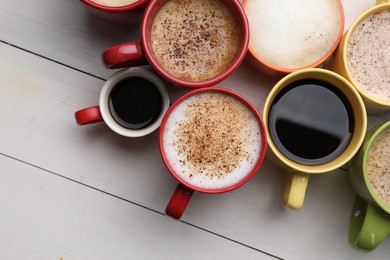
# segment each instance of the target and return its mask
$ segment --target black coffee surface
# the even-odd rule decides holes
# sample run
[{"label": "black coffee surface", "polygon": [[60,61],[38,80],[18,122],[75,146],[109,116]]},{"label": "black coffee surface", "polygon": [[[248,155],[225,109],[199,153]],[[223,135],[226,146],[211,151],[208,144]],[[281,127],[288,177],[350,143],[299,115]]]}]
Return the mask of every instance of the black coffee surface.
[{"label": "black coffee surface", "polygon": [[141,129],[153,123],[158,117],[162,109],[162,99],[160,93],[155,85],[148,80],[140,77],[131,77],[121,81],[115,86],[110,95],[109,104],[110,111],[115,120],[125,128],[134,129]]},{"label": "black coffee surface", "polygon": [[287,158],[298,163],[308,165],[316,165],[325,163],[334,159],[344,151],[350,141],[353,129],[353,124],[354,120],[350,103],[339,89],[327,82],[315,79],[305,79],[294,82],[288,86],[276,96],[271,107],[269,117],[269,128],[270,134],[276,146]]}]

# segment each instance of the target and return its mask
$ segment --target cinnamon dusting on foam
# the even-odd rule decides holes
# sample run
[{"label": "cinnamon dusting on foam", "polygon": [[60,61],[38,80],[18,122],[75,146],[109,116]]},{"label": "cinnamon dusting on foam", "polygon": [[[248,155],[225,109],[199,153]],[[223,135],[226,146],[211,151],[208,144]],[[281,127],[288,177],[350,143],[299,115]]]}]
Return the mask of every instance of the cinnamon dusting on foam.
[{"label": "cinnamon dusting on foam", "polygon": [[222,73],[231,65],[239,51],[242,42],[239,24],[229,9],[219,0],[171,0],[161,8],[155,18],[152,29],[152,48],[155,55],[160,64],[171,74],[176,77],[184,80],[199,81],[209,79]]},{"label": "cinnamon dusting on foam", "polygon": [[372,145],[368,156],[367,163],[367,174],[369,182],[375,193],[382,202],[390,206],[390,129],[388,128],[383,132],[379,135]]},{"label": "cinnamon dusting on foam", "polygon": [[357,26],[350,36],[347,49],[347,58],[348,66],[353,77],[361,89],[362,88],[369,95],[382,101],[390,102],[390,10],[384,10],[384,11],[370,15]]},{"label": "cinnamon dusting on foam", "polygon": [[176,107],[168,119],[164,133],[164,145],[167,159],[177,173],[186,181],[198,187],[209,189],[227,187],[239,182],[249,174],[258,160],[262,144],[260,128],[256,118],[252,111],[240,101],[228,95],[220,93],[201,93],[187,99]]}]

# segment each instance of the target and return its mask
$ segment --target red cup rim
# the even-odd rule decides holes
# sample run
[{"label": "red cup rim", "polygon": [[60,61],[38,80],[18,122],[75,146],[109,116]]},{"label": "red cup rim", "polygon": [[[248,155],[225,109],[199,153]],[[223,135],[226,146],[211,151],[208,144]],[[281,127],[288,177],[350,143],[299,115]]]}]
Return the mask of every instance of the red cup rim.
[{"label": "red cup rim", "polygon": [[[164,163],[168,170],[171,174],[178,182],[187,187],[195,191],[212,194],[221,193],[227,192],[238,188],[244,184],[252,178],[257,172],[262,164],[265,157],[267,145],[267,137],[264,123],[259,113],[256,108],[252,103],[242,96],[234,91],[223,88],[217,87],[208,87],[204,88],[193,90],[187,93],[175,101],[170,107],[164,116],[159,131],[159,148],[162,159]],[[223,188],[217,189],[208,189],[192,185],[186,182],[174,171],[167,159],[165,155],[163,144],[163,134],[166,123],[167,120],[175,107],[183,101],[188,98],[199,93],[203,93],[204,92],[212,92],[223,93],[227,94],[236,98],[244,104],[253,112],[256,117],[260,127],[262,140],[260,155],[256,163],[251,171],[245,178],[231,186]]]},{"label": "red cup rim", "polygon": [[[343,34],[344,34],[345,18],[345,14],[343,6],[341,0],[337,0],[339,4],[339,8],[341,16],[339,32],[336,40],[333,45],[329,50],[322,58],[315,62],[311,64],[302,67],[289,69],[291,68],[286,68],[278,67],[267,62],[258,55],[251,47],[252,46],[248,46],[248,52],[256,61],[257,62],[263,66],[282,75],[284,75],[300,70],[308,68],[314,68],[319,66],[325,62],[333,53],[341,42]],[[248,0],[243,0],[242,6],[245,9],[246,4]]]},{"label": "red cup rim", "polygon": [[135,9],[147,3],[150,0],[138,0],[138,1],[128,5],[122,6],[107,6],[99,4],[96,3],[91,0],[81,0],[82,2],[91,7],[96,9],[108,12],[114,12],[112,13],[119,12],[125,12],[130,10]]},{"label": "red cup rim", "polygon": [[141,43],[146,56],[149,62],[156,71],[168,80],[180,86],[194,89],[199,88],[212,86],[222,81],[231,75],[237,69],[244,59],[248,50],[249,42],[249,24],[245,13],[242,7],[238,1],[233,1],[229,0],[233,6],[235,6],[237,13],[239,14],[241,26],[244,28],[242,36],[243,40],[241,48],[235,59],[229,67],[229,68],[220,74],[212,78],[206,80],[198,81],[192,81],[180,79],[173,76],[160,66],[158,61],[155,57],[152,50],[149,48],[147,43],[149,36],[146,32],[146,28],[148,23],[150,23],[150,18],[154,13],[153,11],[155,6],[161,1],[157,0],[151,0],[144,14],[141,24],[141,36],[142,38]]}]

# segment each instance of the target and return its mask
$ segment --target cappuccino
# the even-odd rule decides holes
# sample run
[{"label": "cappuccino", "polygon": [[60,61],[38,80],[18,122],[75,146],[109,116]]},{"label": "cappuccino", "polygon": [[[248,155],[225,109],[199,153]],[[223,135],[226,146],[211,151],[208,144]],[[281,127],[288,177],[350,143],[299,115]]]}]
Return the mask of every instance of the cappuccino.
[{"label": "cappuccino", "polygon": [[390,10],[386,10],[370,15],[357,26],[352,33],[349,39],[347,49],[347,61],[349,69],[358,86],[370,96],[383,101],[390,102],[390,44]]},{"label": "cappuccino", "polygon": [[281,0],[277,1],[273,0],[248,0],[245,7],[251,31],[250,41],[249,46],[254,53],[265,63],[281,69],[296,69],[309,66],[319,61],[327,55],[335,45],[341,32],[342,24],[342,16],[340,4],[337,0],[297,0],[293,1]]},{"label": "cappuccino", "polygon": [[388,206],[390,206],[390,127],[383,132],[377,138],[372,145],[367,160],[367,176],[370,184],[377,197],[384,203]]},{"label": "cappuccino", "polygon": [[124,6],[132,4],[140,0],[90,0],[93,2],[97,4],[104,5],[102,6],[117,7]]},{"label": "cappuccino", "polygon": [[151,35],[153,53],[162,67],[172,75],[180,79],[194,81],[200,81],[212,78],[227,70],[234,60],[240,49],[242,43],[241,30],[239,24],[232,13],[221,0],[171,0],[160,9],[154,20]]},{"label": "cappuccino", "polygon": [[222,189],[239,183],[252,172],[259,159],[262,148],[262,133],[257,117],[244,103],[234,97],[223,93],[213,92],[205,92],[191,96],[180,103],[173,109],[167,120],[163,133],[163,149],[168,163],[179,178],[190,185],[204,189]]}]

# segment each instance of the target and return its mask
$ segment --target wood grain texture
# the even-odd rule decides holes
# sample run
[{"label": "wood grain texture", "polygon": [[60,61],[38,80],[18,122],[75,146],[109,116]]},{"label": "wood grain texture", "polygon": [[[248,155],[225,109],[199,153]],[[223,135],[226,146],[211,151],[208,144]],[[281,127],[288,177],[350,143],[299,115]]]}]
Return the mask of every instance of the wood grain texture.
[{"label": "wood grain texture", "polygon": [[[263,257],[256,249],[286,259],[367,259],[387,259],[390,253],[389,238],[375,251],[368,255],[349,247],[347,240],[349,216],[355,194],[345,171],[340,170],[311,178],[304,207],[301,211],[290,211],[280,206],[284,172],[266,161],[254,178],[241,188],[229,193],[217,195],[195,194],[181,222],[162,215],[176,184],[161,161],[157,144],[157,133],[141,138],[133,139],[117,136],[103,124],[76,126],[73,115],[76,110],[97,104],[99,92],[104,82],[113,72],[102,68],[99,56],[101,49],[137,38],[137,28],[113,24],[89,14],[79,1],[43,0],[5,0],[0,7],[0,40],[10,44],[0,43],[0,153],[14,159],[1,159],[5,176],[1,191],[6,209],[0,222],[3,231],[12,239],[1,241],[0,259],[27,259],[26,255],[33,259],[58,259],[60,252],[67,259],[110,259],[109,252],[118,252],[115,259],[133,259],[143,255],[165,259],[180,258],[183,253],[175,246],[179,242],[188,251],[195,250],[194,258],[204,257],[203,244],[218,244],[215,255],[221,258],[236,259],[241,253],[249,258]],[[260,110],[269,91],[277,80],[265,77],[244,62],[237,71],[220,85],[243,94]],[[348,26],[363,10],[373,5],[374,1],[345,1],[344,5]],[[42,226],[50,216],[49,226],[41,231],[29,226],[30,205],[35,205],[38,210],[31,215]],[[167,84],[172,101],[189,91]],[[369,117],[369,127],[390,118],[389,113]],[[88,221],[77,213],[90,204]],[[182,242],[187,232],[196,245],[190,246]],[[100,209],[100,205],[120,212],[109,219],[110,212]],[[111,235],[111,231],[103,226],[108,223],[114,227],[115,240]],[[53,185],[49,192],[38,193],[39,184],[48,189]],[[237,241],[250,248],[238,246],[229,240]],[[78,228],[83,231],[81,236],[73,234]],[[108,242],[110,249],[107,254],[103,249]],[[28,167],[22,161],[44,170]],[[199,228],[217,235],[207,235]],[[132,235],[122,232],[135,229]],[[142,237],[141,241],[136,241],[136,236]],[[55,227],[57,218],[61,224]],[[149,237],[154,238],[148,246]],[[171,249],[164,253],[165,246]],[[133,242],[137,246],[129,247]]]},{"label": "wood grain texture", "polygon": [[0,223],[0,259],[61,259],[120,259],[184,259],[226,259],[227,255],[233,259],[237,259],[244,255],[246,259],[276,259],[240,244],[180,222],[96,190],[46,172],[37,168],[0,155],[0,202],[1,206]]}]

